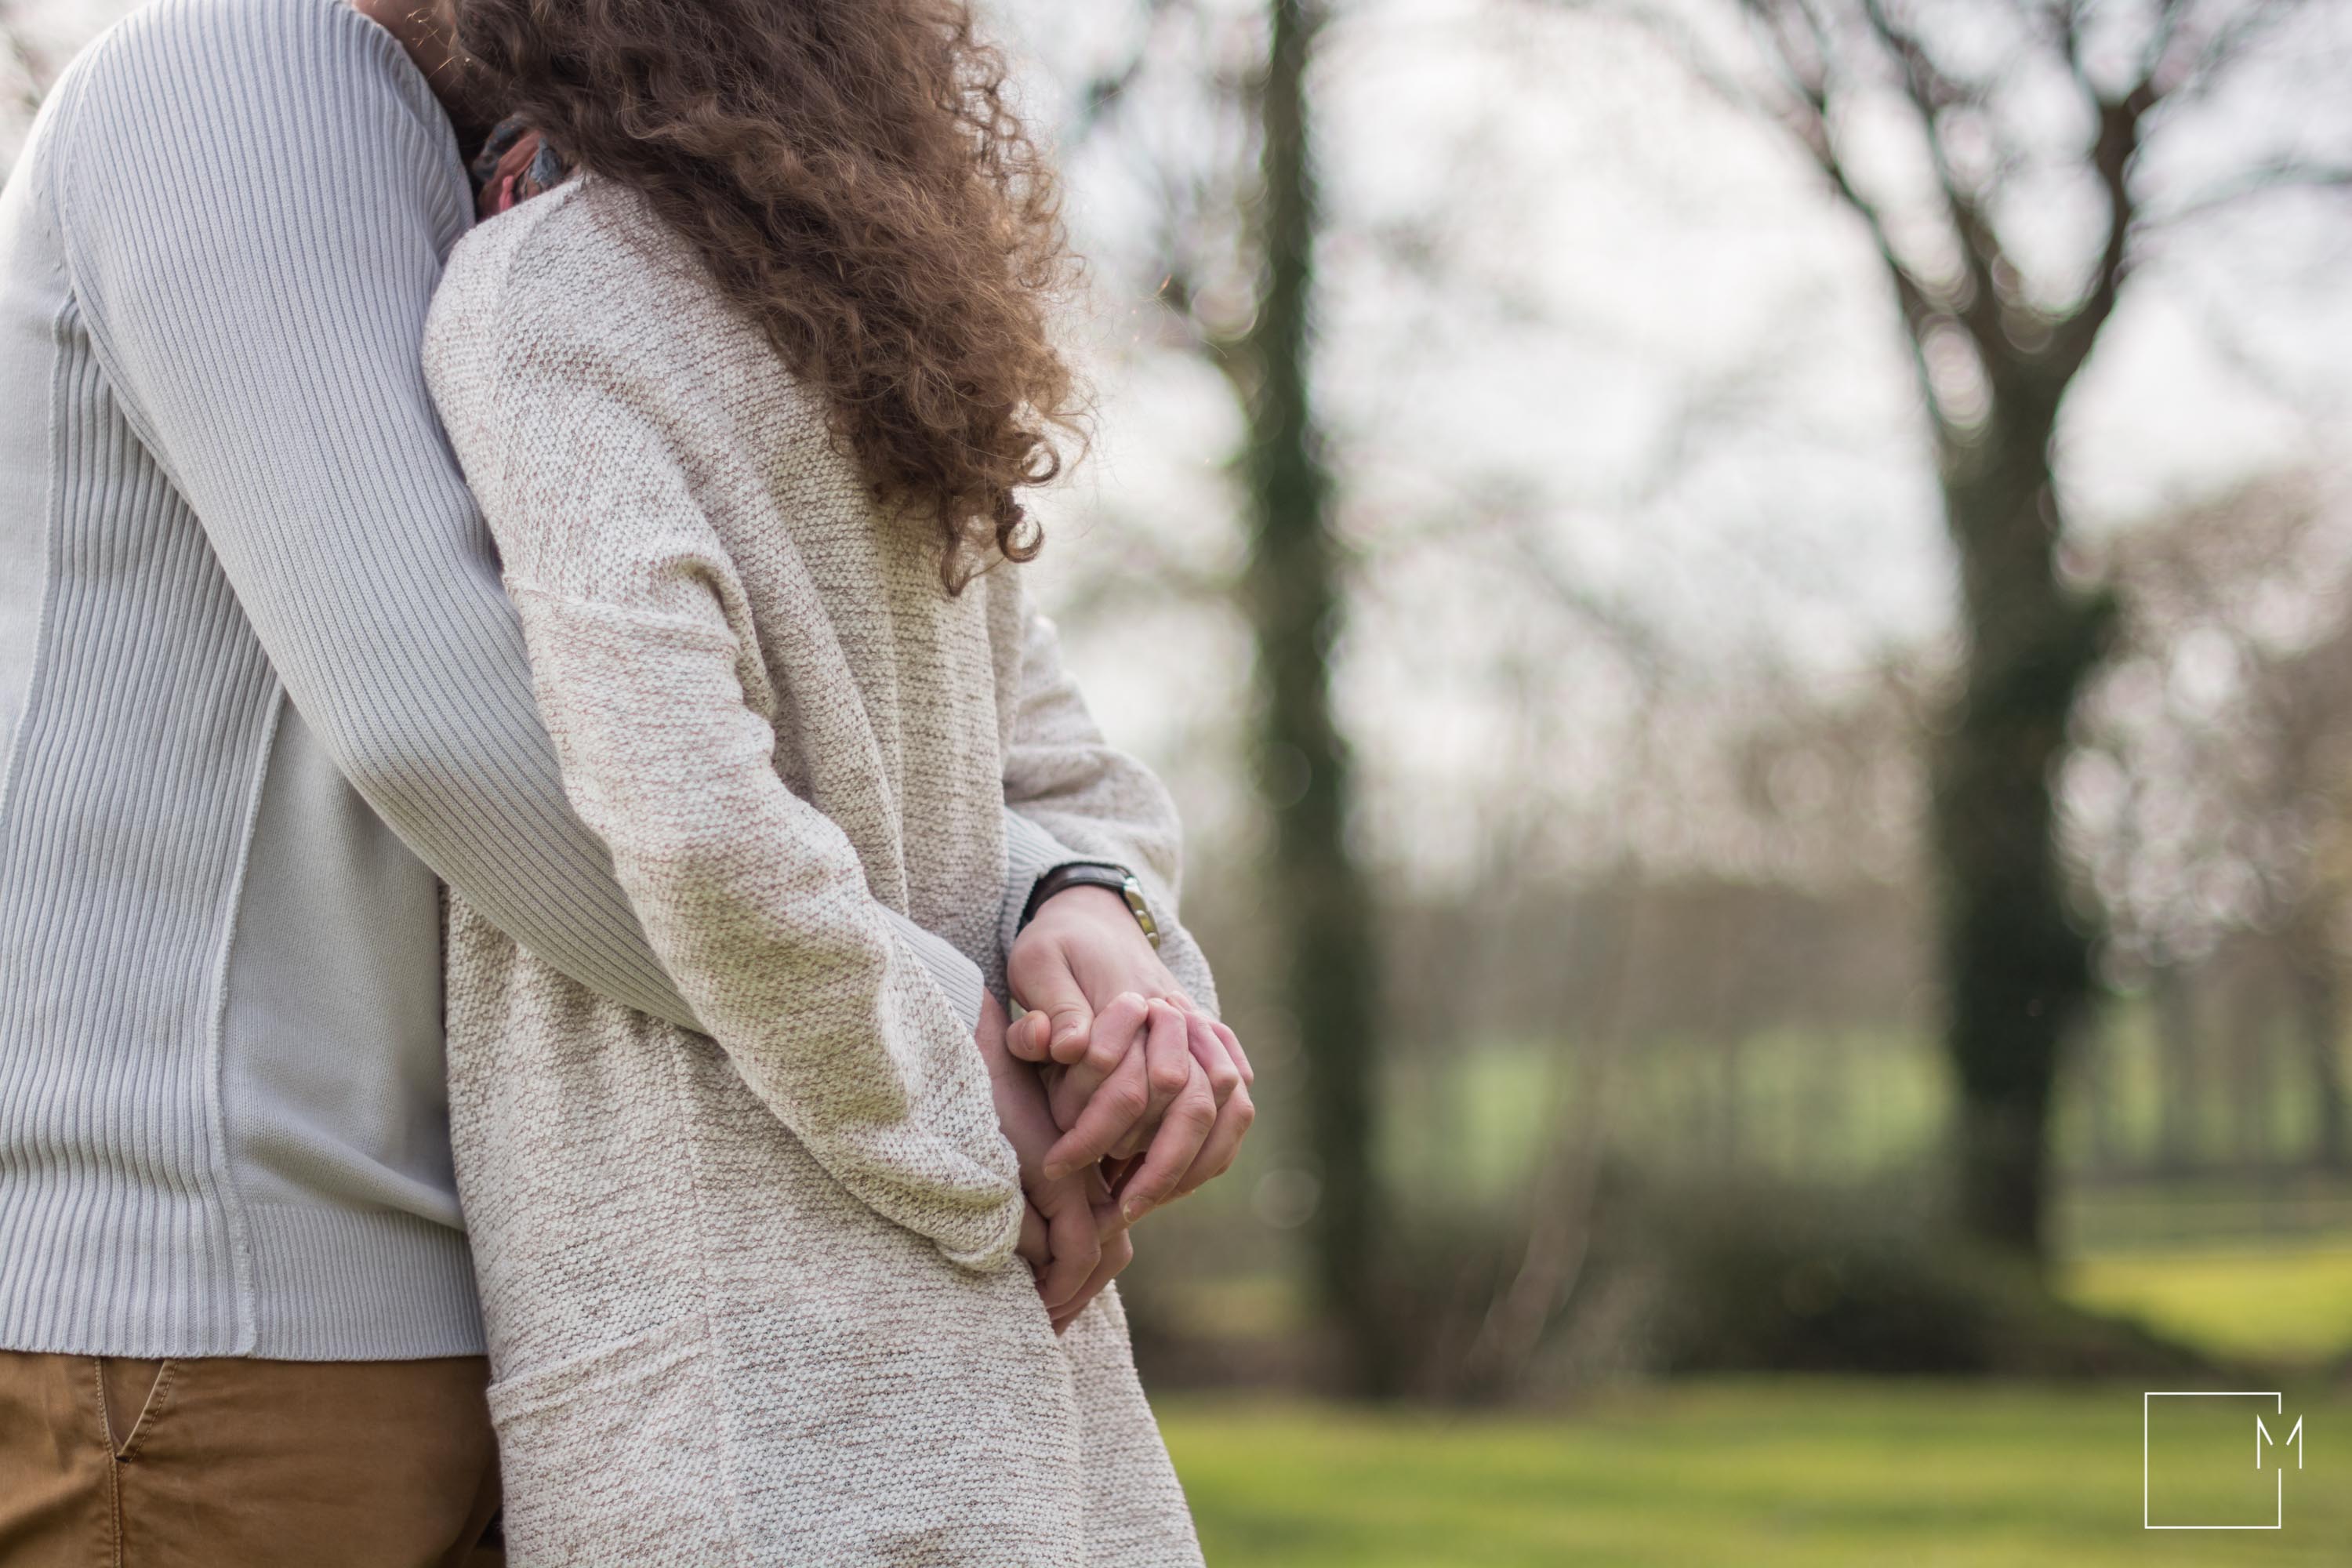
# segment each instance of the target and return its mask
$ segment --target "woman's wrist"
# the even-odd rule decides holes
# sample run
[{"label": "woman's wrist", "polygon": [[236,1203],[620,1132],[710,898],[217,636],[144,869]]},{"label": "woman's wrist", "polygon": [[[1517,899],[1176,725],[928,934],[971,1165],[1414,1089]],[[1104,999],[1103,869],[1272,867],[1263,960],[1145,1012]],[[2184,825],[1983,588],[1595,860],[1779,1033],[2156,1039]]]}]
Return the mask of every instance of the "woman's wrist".
[{"label": "woman's wrist", "polygon": [[1110,895],[1156,951],[1160,943],[1160,924],[1144,897],[1140,882],[1127,868],[1111,862],[1075,861],[1056,866],[1036,879],[1020,921],[1024,929],[1056,900],[1091,890]]}]

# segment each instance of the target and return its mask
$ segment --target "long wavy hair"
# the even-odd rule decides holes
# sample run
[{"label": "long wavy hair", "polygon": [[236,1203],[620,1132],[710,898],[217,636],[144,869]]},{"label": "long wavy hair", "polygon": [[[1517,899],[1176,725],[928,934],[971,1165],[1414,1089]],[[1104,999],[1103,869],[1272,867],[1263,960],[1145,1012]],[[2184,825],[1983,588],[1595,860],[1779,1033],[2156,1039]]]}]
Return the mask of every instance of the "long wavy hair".
[{"label": "long wavy hair", "polygon": [[1048,331],[1052,300],[1074,278],[1053,171],[1007,100],[1003,55],[976,37],[971,7],[960,0],[455,0],[456,37],[471,98],[527,120],[575,164],[635,188],[699,256],[720,289],[762,330],[797,376],[824,396],[833,434],[884,503],[910,506],[937,519],[943,586],[955,594],[998,552],[1016,562],[1034,556],[1041,540],[1018,495],[1062,471],[1061,437],[1084,441],[1084,395]]}]

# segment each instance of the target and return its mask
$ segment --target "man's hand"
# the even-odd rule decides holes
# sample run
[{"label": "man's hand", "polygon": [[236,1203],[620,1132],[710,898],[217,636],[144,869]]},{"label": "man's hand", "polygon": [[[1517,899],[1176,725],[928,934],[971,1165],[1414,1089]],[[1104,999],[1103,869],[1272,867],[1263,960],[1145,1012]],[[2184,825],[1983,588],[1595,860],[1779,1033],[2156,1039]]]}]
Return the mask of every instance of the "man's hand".
[{"label": "man's hand", "polygon": [[1091,1169],[1106,1159],[1142,1158],[1118,1185],[1121,1214],[1129,1224],[1171,1197],[1189,1193],[1228,1168],[1255,1112],[1247,1089],[1255,1076],[1233,1030],[1202,1014],[1159,958],[1122,900],[1108,889],[1083,886],[1062,892],[1043,904],[1007,957],[1009,985],[1028,1012],[1006,1035],[1013,1055],[1059,1068],[1053,1089],[1054,1120],[1066,1133],[1048,1154],[1045,1170],[1051,1177]]},{"label": "man's hand", "polygon": [[1058,1137],[1036,1068],[1012,1056],[1006,1048],[1004,1010],[992,995],[986,995],[976,1039],[988,1069],[999,1122],[1016,1152],[1026,1205],[1017,1252],[1029,1264],[1055,1332],[1060,1333],[1132,1258],[1132,1247],[1107,1188],[1092,1169],[1053,1180],[1043,1176],[1044,1156]]}]

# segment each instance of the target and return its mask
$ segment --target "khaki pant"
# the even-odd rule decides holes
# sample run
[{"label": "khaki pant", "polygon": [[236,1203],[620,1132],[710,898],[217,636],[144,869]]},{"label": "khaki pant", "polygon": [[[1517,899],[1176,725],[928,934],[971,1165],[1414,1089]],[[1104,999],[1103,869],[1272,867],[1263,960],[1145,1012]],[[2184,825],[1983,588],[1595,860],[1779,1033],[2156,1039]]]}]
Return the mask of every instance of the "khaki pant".
[{"label": "khaki pant", "polygon": [[305,1363],[221,1358],[155,1361],[0,1352],[0,1568],[492,1568],[504,1554],[479,1545],[499,1498],[494,1437],[483,1400],[488,1364],[482,1357],[380,1363]]}]

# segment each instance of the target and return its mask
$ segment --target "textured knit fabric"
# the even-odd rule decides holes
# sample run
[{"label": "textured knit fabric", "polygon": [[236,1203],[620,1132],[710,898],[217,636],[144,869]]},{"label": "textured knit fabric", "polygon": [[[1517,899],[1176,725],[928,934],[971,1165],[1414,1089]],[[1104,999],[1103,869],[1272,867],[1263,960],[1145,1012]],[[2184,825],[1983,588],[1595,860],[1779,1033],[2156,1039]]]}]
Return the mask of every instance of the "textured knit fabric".
[{"label": "textured knit fabric", "polygon": [[[445,255],[471,225],[471,198],[450,127],[423,79],[390,35],[335,0],[161,0],[93,44],[55,89],[0,202],[0,1346],[109,1354],[390,1358],[477,1352],[483,1347],[446,1145],[436,872],[564,974],[673,1021],[693,1019],[656,959],[595,837],[568,807],[487,532],[437,426],[418,365],[424,319]],[[967,958],[908,923],[897,936],[976,1017],[982,977]],[[1024,856],[1057,858],[1027,824],[1008,826]],[[1000,903],[1016,910],[1029,881],[1014,875]]]},{"label": "textured knit fabric", "polygon": [[1188,1564],[1200,1561],[1182,1497],[1136,1380],[1115,1292],[1057,1341],[1013,1246],[1022,1200],[977,1047],[926,972],[893,946],[881,913],[899,910],[986,963],[999,949],[1005,778],[1015,764],[1051,774],[1056,809],[1129,842],[1173,837],[1163,793],[1094,733],[1009,565],[946,595],[929,522],[883,512],[825,429],[824,410],[631,190],[583,175],[483,226],[457,252],[427,330],[427,378],[498,542],[566,782],[709,1038],[603,999],[526,953],[457,900],[448,936],[453,1136],[488,1324],[510,1549],[517,1563]]}]

